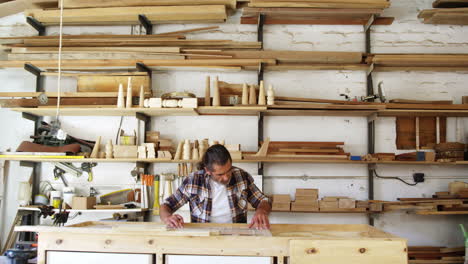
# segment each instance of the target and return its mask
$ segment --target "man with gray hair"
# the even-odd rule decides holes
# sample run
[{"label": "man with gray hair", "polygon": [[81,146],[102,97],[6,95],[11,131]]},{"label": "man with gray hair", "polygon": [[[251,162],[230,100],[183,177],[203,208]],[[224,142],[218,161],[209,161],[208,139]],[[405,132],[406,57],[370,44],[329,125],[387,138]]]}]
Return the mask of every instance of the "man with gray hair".
[{"label": "man with gray hair", "polygon": [[269,214],[271,211],[271,205],[268,198],[257,188],[251,175],[242,169],[232,166],[232,160],[228,150],[223,145],[214,145],[209,148],[203,156],[197,171],[186,178],[174,194],[167,198],[160,209],[160,219],[170,227],[179,228],[183,227],[184,222],[182,216],[173,213],[188,202],[190,206],[191,216],[191,222],[200,223],[247,223],[247,203],[250,203],[256,210],[248,228],[266,229],[270,229],[269,218]]}]

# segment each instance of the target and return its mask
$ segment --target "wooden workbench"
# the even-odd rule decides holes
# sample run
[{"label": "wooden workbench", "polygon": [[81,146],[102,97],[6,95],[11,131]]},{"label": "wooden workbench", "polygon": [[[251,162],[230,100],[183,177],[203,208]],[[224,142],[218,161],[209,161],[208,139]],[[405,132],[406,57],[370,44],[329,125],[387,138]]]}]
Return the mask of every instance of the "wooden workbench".
[{"label": "wooden workbench", "polygon": [[304,264],[308,263],[321,264],[407,264],[407,247],[406,240],[389,234],[367,225],[307,225],[275,224],[271,226],[271,231],[249,230],[245,224],[186,224],[182,230],[168,230],[159,223],[84,222],[80,224],[63,227],[37,226],[20,226],[15,228],[16,231],[30,231],[39,233],[38,264],[46,264],[47,251],[102,252],[144,254],[155,254],[156,264],[163,264],[165,255],[175,254],[190,255],[236,256],[259,256],[276,258],[278,264],[283,264],[288,257],[291,264]]}]

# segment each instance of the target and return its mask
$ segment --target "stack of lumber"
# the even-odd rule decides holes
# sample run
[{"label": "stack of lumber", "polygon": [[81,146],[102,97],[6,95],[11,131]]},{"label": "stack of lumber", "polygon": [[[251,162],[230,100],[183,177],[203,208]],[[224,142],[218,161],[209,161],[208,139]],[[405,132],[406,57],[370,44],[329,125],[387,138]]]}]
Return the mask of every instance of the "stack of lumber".
[{"label": "stack of lumber", "polygon": [[380,18],[382,11],[390,6],[390,2],[386,0],[302,0],[296,1],[274,0],[251,0],[247,7],[243,9],[243,15],[241,19],[241,24],[257,24],[259,15],[262,14],[265,16],[264,24],[317,24],[340,25],[344,24],[349,25],[365,25],[369,24],[380,25],[388,25],[393,22],[393,18]]},{"label": "stack of lumber", "polygon": [[319,207],[318,196],[319,190],[317,189],[296,189],[295,197],[295,201],[291,203],[291,211],[310,212],[319,211]]},{"label": "stack of lumber", "polygon": [[449,214],[468,214],[468,199],[459,199],[425,198],[398,198],[399,201],[395,202],[383,202],[383,208],[386,212],[390,211],[401,210],[412,211],[417,214],[426,215]]},{"label": "stack of lumber", "polygon": [[327,196],[322,198],[319,202],[319,210],[323,212],[365,212],[369,209],[362,207],[356,207],[357,204],[355,199],[344,196]]},{"label": "stack of lumber", "polygon": [[366,62],[375,66],[374,70],[379,71],[402,71],[414,70],[445,71],[468,70],[468,54],[373,54],[366,57]]},{"label": "stack of lumber", "polygon": [[461,25],[468,25],[468,0],[437,0],[433,2],[433,7],[437,9],[432,9],[422,10],[417,17],[423,19],[423,23],[430,24],[438,24]]},{"label": "stack of lumber", "polygon": [[415,246],[411,246],[413,247],[408,247],[408,254],[409,264],[463,264],[464,262],[465,247],[450,248],[444,247]]},{"label": "stack of lumber", "polygon": [[275,105],[269,106],[270,109],[293,109],[310,110],[321,109],[342,111],[345,110],[368,110],[383,110],[387,107],[383,104],[376,103],[358,102],[353,102],[336,100],[318,99],[305,98],[285,97],[275,97]]},{"label": "stack of lumber", "polygon": [[52,8],[57,7],[57,0],[15,0],[13,1],[0,1],[0,18],[3,17],[15,14],[22,12],[26,9],[31,8]]},{"label": "stack of lumber", "polygon": [[295,160],[299,159],[304,160],[330,160],[335,161],[344,160],[348,160],[350,155],[349,153],[345,153],[342,147],[345,142],[306,142],[278,141],[272,142],[268,139],[261,143],[261,149],[254,155],[244,155],[244,159],[250,159],[254,160],[259,159],[269,159],[273,160],[277,159],[284,160]]}]

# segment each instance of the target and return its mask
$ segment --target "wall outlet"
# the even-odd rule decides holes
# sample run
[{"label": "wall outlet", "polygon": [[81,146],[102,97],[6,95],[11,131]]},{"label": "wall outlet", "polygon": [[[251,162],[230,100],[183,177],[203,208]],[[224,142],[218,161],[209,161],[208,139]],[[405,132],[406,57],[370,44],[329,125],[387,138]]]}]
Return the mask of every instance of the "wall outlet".
[{"label": "wall outlet", "polygon": [[414,182],[418,183],[423,182],[425,181],[424,176],[425,178],[425,174],[423,173],[414,173],[413,176]]}]

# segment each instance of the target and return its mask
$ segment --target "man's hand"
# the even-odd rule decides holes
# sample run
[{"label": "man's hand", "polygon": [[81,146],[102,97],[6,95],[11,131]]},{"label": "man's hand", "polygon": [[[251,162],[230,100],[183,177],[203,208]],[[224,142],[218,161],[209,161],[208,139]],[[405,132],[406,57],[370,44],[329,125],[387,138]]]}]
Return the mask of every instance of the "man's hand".
[{"label": "man's hand", "polygon": [[250,224],[249,223],[249,228],[264,229],[270,229],[269,216],[271,209],[270,203],[266,201],[262,201],[258,206],[256,210],[256,212]]},{"label": "man's hand", "polygon": [[262,229],[270,229],[269,219],[268,214],[266,211],[261,210],[257,210],[250,224],[249,223],[249,228]]},{"label": "man's hand", "polygon": [[182,216],[181,216],[177,214],[173,214],[162,219],[162,220],[168,227],[175,228],[183,228],[184,221]]}]

